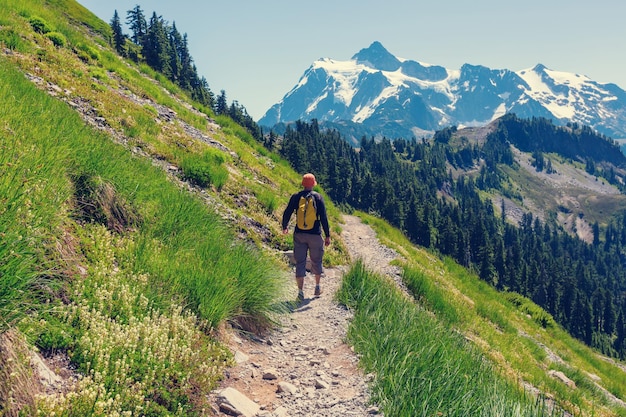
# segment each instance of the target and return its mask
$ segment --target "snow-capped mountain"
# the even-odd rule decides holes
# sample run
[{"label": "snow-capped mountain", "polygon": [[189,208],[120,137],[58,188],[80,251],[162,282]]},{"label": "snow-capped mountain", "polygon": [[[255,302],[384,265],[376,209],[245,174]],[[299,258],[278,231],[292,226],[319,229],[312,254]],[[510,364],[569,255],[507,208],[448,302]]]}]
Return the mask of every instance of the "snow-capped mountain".
[{"label": "snow-capped mountain", "polygon": [[322,123],[350,128],[368,136],[385,136],[391,139],[420,137],[453,124],[458,127],[483,125],[507,113],[514,113],[520,118],[545,117],[557,124],[575,122],[589,126],[601,133],[616,139],[626,138],[626,92],[613,83],[598,83],[582,75],[551,70],[540,64],[530,69],[515,71],[465,64],[458,70],[451,70],[443,67],[395,57],[378,42],[374,42],[347,61],[339,61],[327,58],[317,60],[304,73],[295,87],[285,95],[281,101],[270,108],[258,122],[263,127],[300,120],[316,119]]}]

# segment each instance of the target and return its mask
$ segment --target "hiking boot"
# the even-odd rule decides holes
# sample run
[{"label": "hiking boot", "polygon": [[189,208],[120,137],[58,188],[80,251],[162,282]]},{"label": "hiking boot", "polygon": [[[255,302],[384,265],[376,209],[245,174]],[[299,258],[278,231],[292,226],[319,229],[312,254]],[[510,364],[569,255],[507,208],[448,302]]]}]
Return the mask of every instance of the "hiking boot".
[{"label": "hiking boot", "polygon": [[302,303],[304,300],[304,295],[303,291],[299,291],[298,293],[297,300],[296,298],[297,303]]},{"label": "hiking boot", "polygon": [[322,293],[322,291],[319,285],[318,284],[315,288],[315,290],[314,294],[316,297],[321,295]]}]

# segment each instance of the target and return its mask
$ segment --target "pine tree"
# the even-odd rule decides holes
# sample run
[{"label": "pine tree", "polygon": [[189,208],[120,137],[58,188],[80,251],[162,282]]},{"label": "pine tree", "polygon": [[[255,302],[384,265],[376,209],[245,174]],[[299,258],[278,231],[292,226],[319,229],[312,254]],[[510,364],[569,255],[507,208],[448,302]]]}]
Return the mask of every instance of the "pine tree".
[{"label": "pine tree", "polygon": [[594,246],[598,246],[600,242],[600,230],[599,225],[597,221],[596,220],[592,226],[593,236],[593,244]]},{"label": "pine tree", "polygon": [[624,312],[622,310],[618,316],[616,326],[616,337],[613,345],[618,354],[622,359],[626,359],[626,320],[624,316]]},{"label": "pine tree", "polygon": [[177,83],[178,85],[182,87],[180,82],[182,73],[182,60],[183,38],[176,28],[175,22],[173,22],[172,26],[169,31],[169,49],[170,53],[169,60],[171,72],[171,79]]},{"label": "pine tree", "polygon": [[617,319],[616,318],[617,315],[614,308],[614,302],[612,293],[609,291],[606,292],[607,299],[605,305],[604,315],[603,329],[602,330],[605,334],[610,335],[615,331]]},{"label": "pine tree", "polygon": [[197,101],[211,108],[215,108],[215,98],[213,93],[210,89],[207,81],[205,77],[198,78],[195,65],[193,68],[193,72],[194,76],[192,86],[192,98]]},{"label": "pine tree", "polygon": [[581,340],[586,344],[591,345],[593,332],[593,318],[591,306],[589,304],[585,295],[579,291],[577,291],[572,318],[570,331],[573,336]]},{"label": "pine tree", "polygon": [[226,114],[228,111],[228,107],[225,90],[221,90],[220,94],[217,99],[215,111],[218,115]]},{"label": "pine tree", "polygon": [[184,89],[193,91],[193,87],[196,82],[197,77],[196,70],[193,63],[193,60],[189,52],[187,34],[185,33],[182,38],[182,40],[177,50],[181,66],[179,77],[179,85]]},{"label": "pine tree", "polygon": [[278,136],[271,129],[265,141],[265,147],[270,150],[274,150],[278,139]]},{"label": "pine tree", "polygon": [[126,42],[126,37],[123,32],[120,19],[117,11],[115,9],[113,17],[110,23],[111,28],[113,33],[113,45],[116,50],[120,55],[125,56],[126,54],[125,46]]},{"label": "pine tree", "polygon": [[148,27],[147,34],[144,39],[143,48],[143,54],[148,65],[171,79],[172,73],[170,63],[170,44],[167,33],[167,26],[162,17],[158,16],[154,11]]},{"label": "pine tree", "polygon": [[144,39],[147,33],[147,24],[144,13],[140,6],[136,5],[134,9],[128,11],[126,23],[127,23],[132,34],[131,39],[135,44],[139,45],[143,45]]}]

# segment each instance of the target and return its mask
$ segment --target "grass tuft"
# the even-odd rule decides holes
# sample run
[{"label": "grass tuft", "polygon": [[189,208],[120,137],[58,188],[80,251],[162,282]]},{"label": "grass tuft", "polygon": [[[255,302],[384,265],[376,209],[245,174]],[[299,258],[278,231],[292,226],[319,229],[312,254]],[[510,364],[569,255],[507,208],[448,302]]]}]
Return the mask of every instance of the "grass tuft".
[{"label": "grass tuft", "polygon": [[183,178],[201,187],[215,186],[219,190],[224,186],[228,178],[228,171],[224,166],[225,158],[219,151],[209,148],[202,155],[190,154],[186,154],[181,158],[180,167],[183,172]]},{"label": "grass tuft", "polygon": [[345,276],[338,294],[339,300],[354,311],[354,318],[348,332],[348,339],[354,346],[365,372],[376,375],[372,387],[373,401],[381,405],[385,415],[430,416],[492,416],[496,415],[517,416],[532,416],[549,415],[543,402],[535,400],[519,387],[512,385],[497,373],[490,363],[457,332],[403,295],[393,283],[367,270],[360,259]]}]

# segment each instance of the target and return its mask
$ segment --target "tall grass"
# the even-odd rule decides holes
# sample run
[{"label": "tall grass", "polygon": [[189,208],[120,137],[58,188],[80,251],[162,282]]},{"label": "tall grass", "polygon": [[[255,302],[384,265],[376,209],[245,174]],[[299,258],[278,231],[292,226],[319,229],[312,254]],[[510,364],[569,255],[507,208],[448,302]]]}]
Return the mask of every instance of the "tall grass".
[{"label": "tall grass", "polygon": [[434,281],[422,271],[407,266],[403,270],[402,280],[412,294],[414,298],[424,305],[427,305],[429,309],[437,313],[440,318],[444,318],[450,324],[455,324],[460,320],[457,312],[453,305],[447,301],[445,292],[439,288]]},{"label": "tall grass", "polygon": [[[5,60],[0,60],[0,112],[3,122],[0,127],[0,331],[15,322],[37,301],[37,293],[55,272],[46,258],[47,243],[57,231],[58,221],[57,214],[69,194],[69,188],[63,174],[67,149],[63,142],[65,137],[75,135],[75,129],[63,119],[56,118],[50,106],[52,100],[44,96],[29,85],[24,86],[26,81],[23,75],[10,70]],[[44,119],[49,122],[40,126],[36,121]]]},{"label": "tall grass", "polygon": [[[66,349],[85,376],[68,396],[53,397],[39,404],[44,415],[113,415],[117,412],[147,413],[151,415],[194,415],[200,405],[190,404],[212,387],[220,372],[210,361],[224,362],[223,351],[212,346],[206,334],[228,320],[245,327],[270,325],[285,274],[256,248],[238,240],[204,201],[171,182],[160,168],[111,141],[107,136],[91,130],[69,106],[39,90],[2,58],[0,62],[0,307],[0,332],[16,323],[43,349]],[[94,210],[98,215],[85,216],[80,205],[105,206],[104,198],[132,214],[132,220],[115,229],[108,220],[120,214],[109,210]],[[87,275],[68,280],[62,257],[69,253],[73,258],[86,257]],[[108,239],[84,233],[93,227],[89,222],[100,223],[108,234],[117,233],[106,246],[97,242]],[[55,300],[56,287],[63,285],[65,298],[71,298],[74,310],[66,317],[66,306]],[[65,247],[63,243],[69,233],[74,246]],[[34,313],[45,308],[39,319]]]},{"label": "tall grass", "polygon": [[[599,387],[603,387],[619,398],[623,398],[626,375],[618,364],[605,360],[591,349],[572,337],[563,329],[554,323],[550,316],[530,301],[513,294],[499,292],[477,276],[449,258],[440,259],[433,254],[413,245],[397,230],[380,220],[359,212],[358,216],[374,227],[380,240],[398,251],[404,257],[405,279],[414,274],[406,274],[408,269],[418,268],[426,277],[421,277],[421,272],[415,274],[419,279],[431,280],[423,294],[434,290],[434,302],[428,300],[433,294],[420,296],[420,291],[414,291],[422,306],[429,309],[437,317],[446,320],[447,310],[455,310],[459,321],[452,325],[462,334],[493,363],[500,373],[513,381],[521,381],[540,390],[573,415],[626,416],[626,409],[615,402]],[[577,368],[588,381],[580,384],[573,391],[557,380],[546,371],[554,366],[554,361],[563,360],[569,367],[568,375]],[[590,381],[597,385],[598,389],[588,389]]]},{"label": "tall grass", "polygon": [[[69,162],[64,169],[71,178],[98,177],[112,185],[121,198],[136,210],[140,219],[138,229],[136,252],[126,256],[136,273],[150,273],[154,294],[160,294],[164,300],[174,296],[214,327],[225,320],[241,317],[255,317],[262,322],[271,322],[272,302],[282,284],[282,276],[268,259],[261,256],[256,249],[240,242],[235,242],[235,238],[217,214],[208,209],[206,204],[167,180],[165,174],[148,161],[135,157],[124,148],[111,143],[107,137],[87,131],[77,115],[57,102],[50,103],[56,119],[73,120],[80,135],[68,136]],[[262,304],[252,304],[249,300],[262,301]]]},{"label": "tall grass", "polygon": [[457,332],[404,296],[391,282],[366,270],[361,261],[357,262],[344,277],[338,296],[341,301],[354,310],[354,318],[348,332],[348,338],[360,356],[360,361],[365,371],[376,374],[372,389],[374,401],[380,404],[386,416],[537,416],[550,414],[545,404],[524,393],[520,387],[513,386],[497,373],[491,364]]},{"label": "tall grass", "polygon": [[224,185],[228,178],[228,170],[224,167],[225,157],[220,151],[208,147],[201,155],[191,154],[184,155],[180,160],[180,168],[182,169],[184,178],[193,183],[202,187],[215,186],[219,191]]}]

